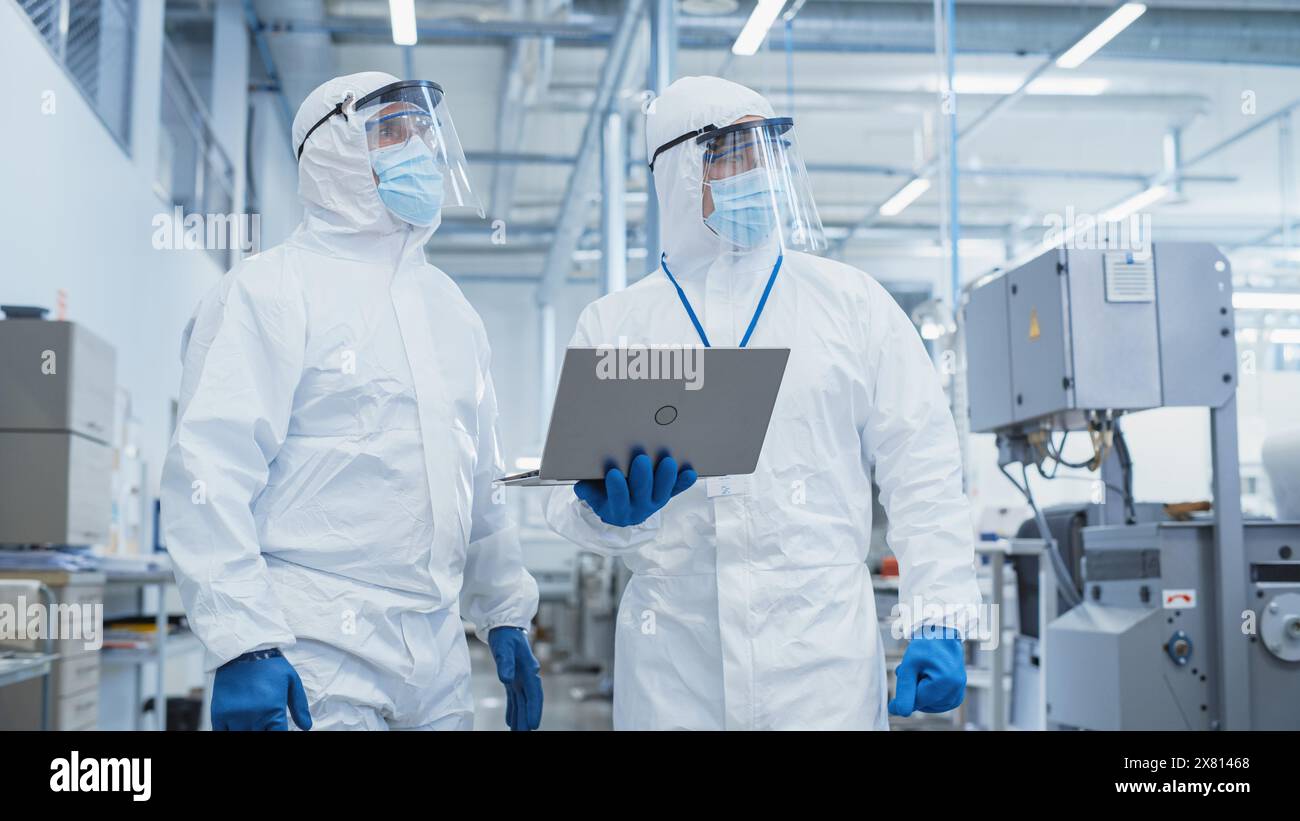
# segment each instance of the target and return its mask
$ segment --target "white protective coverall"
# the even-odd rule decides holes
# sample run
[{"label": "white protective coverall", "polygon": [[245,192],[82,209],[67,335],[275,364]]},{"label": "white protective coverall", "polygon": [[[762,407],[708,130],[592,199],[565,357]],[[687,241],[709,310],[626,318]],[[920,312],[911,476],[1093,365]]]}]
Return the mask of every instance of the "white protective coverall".
[{"label": "white protective coverall", "polygon": [[[901,599],[969,611],[979,600],[973,562],[973,525],[963,488],[955,427],[935,371],[914,326],[885,289],[867,274],[835,261],[788,251],[750,345],[792,349],[762,454],[747,491],[717,496],[718,484],[702,479],[638,527],[606,526],[568,487],[551,490],[546,515],[554,531],[597,553],[622,557],[634,574],[621,601],[616,637],[614,720],[617,729],[887,728],[887,679],[867,558],[872,524],[872,465],[889,520],[887,539],[901,566]],[[668,266],[684,289],[713,346],[738,346],[776,259],[774,247],[739,256],[725,253],[701,217],[701,153],[691,140],[660,155],[654,173]],[[570,345],[700,344],[670,279],[660,270],[586,307]],[[710,124],[722,126],[748,115],[773,117],[768,101],[749,89],[717,78],[687,77],[674,82],[652,105],[646,124],[648,154],[679,135]],[[673,454],[689,464],[690,453]]]},{"label": "white protective coverall", "polygon": [[[361,117],[333,116],[312,134],[301,157],[298,180],[305,220],[285,243],[240,262],[201,302],[183,334],[183,376],[178,424],[162,475],[164,533],[190,623],[205,646],[208,670],[254,649],[279,647],[299,673],[308,695],[314,728],[469,728],[473,724],[469,658],[460,616],[472,621],[481,639],[495,626],[528,627],[538,604],[537,584],[524,568],[517,533],[503,505],[493,504],[491,482],[504,471],[496,433],[497,406],[489,368],[489,347],[482,321],[453,282],[424,259],[423,247],[437,225],[417,229],[391,215],[376,193]],[[293,124],[294,144],[337,103],[396,81],[390,75],[372,72],[336,78],[315,90],[302,105]]]}]

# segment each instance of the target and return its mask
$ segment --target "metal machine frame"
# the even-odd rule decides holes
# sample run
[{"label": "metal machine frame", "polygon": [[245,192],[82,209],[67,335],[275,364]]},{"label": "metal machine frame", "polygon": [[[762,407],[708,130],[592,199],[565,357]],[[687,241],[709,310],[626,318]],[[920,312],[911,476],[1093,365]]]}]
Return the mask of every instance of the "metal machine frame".
[{"label": "metal machine frame", "polygon": [[[995,272],[969,288],[963,306],[971,431],[997,433],[1001,464],[1042,465],[1052,432],[1082,430],[1122,437],[1121,416],[1155,407],[1196,406],[1209,408],[1212,461],[1213,578],[1201,582],[1213,586],[1215,632],[1213,696],[1206,706],[1211,728],[1246,729],[1251,727],[1250,637],[1242,632],[1242,616],[1250,609],[1245,532],[1240,500],[1236,396],[1237,376],[1230,265],[1217,248],[1207,243],[1156,243],[1148,252],[1054,249],[1007,272]],[[1097,448],[1099,466],[1107,488],[1127,487],[1118,450]],[[1103,519],[1110,525],[1088,530],[1117,530],[1133,526],[1113,488],[1106,491]],[[1080,608],[1106,608],[1104,601],[1084,601]]]}]

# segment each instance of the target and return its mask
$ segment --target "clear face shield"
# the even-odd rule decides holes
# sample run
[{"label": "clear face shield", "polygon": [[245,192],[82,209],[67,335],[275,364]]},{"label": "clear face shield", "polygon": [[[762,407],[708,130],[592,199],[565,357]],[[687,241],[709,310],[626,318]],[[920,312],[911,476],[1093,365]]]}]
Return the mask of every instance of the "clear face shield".
[{"label": "clear face shield", "polygon": [[[370,161],[381,199],[397,216],[414,225],[431,225],[445,205],[473,208],[481,218],[485,213],[470,185],[467,163],[441,87],[431,81],[401,81],[381,88],[359,99],[352,108],[365,128]],[[308,135],[332,116],[346,113],[341,105],[314,126]],[[305,138],[298,157],[307,143]]]},{"label": "clear face shield", "polygon": [[[394,202],[386,198],[385,203],[407,221],[422,224],[402,212],[410,207],[405,201],[418,192],[437,190],[437,209],[449,204],[474,209],[481,218],[485,212],[469,184],[469,169],[441,86],[429,81],[404,81],[386,86],[356,101],[356,113],[365,125],[365,140],[370,150],[370,165],[380,185],[380,196],[385,195],[385,187],[394,201],[401,201],[407,208],[394,208]],[[428,203],[421,203],[421,208],[428,209]]]},{"label": "clear face shield", "polygon": [[752,119],[717,128],[711,126],[680,138],[659,151],[690,139],[690,147],[702,152],[701,217],[706,226],[717,236],[726,252],[744,252],[772,245],[782,252],[789,249],[816,252],[826,247],[824,232],[796,141],[791,118]]}]

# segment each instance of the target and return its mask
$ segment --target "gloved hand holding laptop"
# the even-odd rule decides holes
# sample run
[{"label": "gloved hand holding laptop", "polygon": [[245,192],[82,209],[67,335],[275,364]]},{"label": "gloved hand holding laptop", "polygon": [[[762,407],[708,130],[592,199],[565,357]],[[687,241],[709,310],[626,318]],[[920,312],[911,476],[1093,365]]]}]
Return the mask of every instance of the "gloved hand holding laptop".
[{"label": "gloved hand holding laptop", "polygon": [[679,470],[678,463],[671,455],[663,455],[655,466],[650,456],[643,453],[635,456],[626,475],[618,467],[609,468],[603,480],[582,480],[574,486],[574,494],[589,506],[605,524],[621,527],[639,525],[667,504],[670,499],[693,485],[697,478],[697,473],[688,466]]}]

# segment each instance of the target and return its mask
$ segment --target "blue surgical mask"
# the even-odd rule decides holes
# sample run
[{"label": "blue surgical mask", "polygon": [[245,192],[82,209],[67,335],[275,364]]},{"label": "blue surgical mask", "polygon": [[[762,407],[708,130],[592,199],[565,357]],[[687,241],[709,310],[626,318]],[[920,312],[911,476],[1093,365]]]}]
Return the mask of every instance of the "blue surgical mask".
[{"label": "blue surgical mask", "polygon": [[758,246],[773,232],[776,220],[771,199],[773,195],[766,169],[756,168],[730,177],[711,181],[709,184],[714,210],[704,221],[713,231],[739,248],[750,249]]},{"label": "blue surgical mask", "polygon": [[444,192],[443,176],[428,145],[421,139],[413,138],[400,145],[371,150],[372,167],[378,179],[378,192],[382,201],[396,216],[413,225],[425,227],[432,225],[437,218],[442,207]]}]

